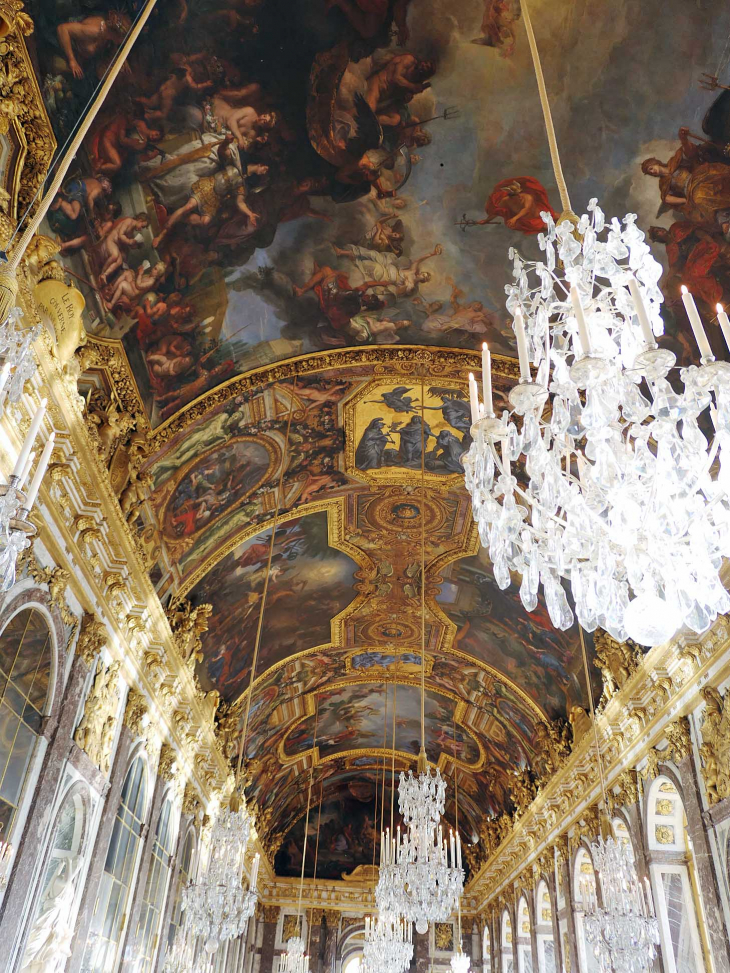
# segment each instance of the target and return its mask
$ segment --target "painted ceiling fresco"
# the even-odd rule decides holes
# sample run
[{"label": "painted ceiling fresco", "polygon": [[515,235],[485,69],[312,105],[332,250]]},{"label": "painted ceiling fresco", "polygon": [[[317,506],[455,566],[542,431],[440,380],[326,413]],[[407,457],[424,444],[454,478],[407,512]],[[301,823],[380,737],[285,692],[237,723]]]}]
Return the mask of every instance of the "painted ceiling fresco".
[{"label": "painted ceiling fresco", "polygon": [[[500,592],[478,541],[461,475],[461,457],[470,444],[465,376],[485,338],[497,355],[513,356],[514,344],[504,305],[509,246],[537,256],[541,209],[559,209],[518,0],[161,0],[54,203],[44,231],[57,240],[68,276],[84,294],[89,347],[117,360],[133,380],[109,391],[138,436],[125,447],[146,487],[130,514],[162,601],[213,605],[195,677],[222,696],[221,729],[235,755],[249,682],[255,680],[245,751],[250,795],[261,807],[279,872],[297,874],[309,773],[323,793],[322,868],[333,877],[371,861],[378,753],[388,705],[383,685],[402,693],[396,771],[412,763],[414,696],[421,672],[421,527],[425,532],[425,664],[429,757],[458,778],[465,839],[478,834],[480,820],[512,809],[510,774],[521,767],[543,768],[545,724],[588,704],[576,632],[554,632],[542,606],[525,615],[516,584]],[[694,289],[715,350],[723,354],[711,307],[730,298],[730,91],[730,9],[718,0],[533,1],[532,8],[574,210],[596,195],[610,216],[635,211],[664,267],[666,341],[686,363],[694,355],[689,326],[677,297],[680,280]],[[39,81],[60,142],[67,134],[140,4],[135,0],[30,0]],[[257,666],[252,668],[274,517],[277,521]],[[516,377],[513,363],[496,357],[498,404]],[[458,754],[445,744],[455,723]]]}]

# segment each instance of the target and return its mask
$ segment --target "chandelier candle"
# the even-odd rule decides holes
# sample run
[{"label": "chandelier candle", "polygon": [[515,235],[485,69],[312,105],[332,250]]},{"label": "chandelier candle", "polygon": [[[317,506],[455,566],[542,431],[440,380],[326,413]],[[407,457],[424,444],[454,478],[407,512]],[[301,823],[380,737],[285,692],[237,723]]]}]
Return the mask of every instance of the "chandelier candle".
[{"label": "chandelier candle", "polygon": [[[521,309],[517,308],[514,319],[514,329],[517,342],[521,381],[528,384],[531,380],[531,376],[524,320]],[[487,403],[485,399],[485,410]]]},{"label": "chandelier candle", "polygon": [[12,475],[20,478],[21,476],[37,435],[47,407],[47,399],[43,398],[33,418],[27,435],[17,459]]},{"label": "chandelier candle", "polygon": [[689,319],[700,353],[702,359],[714,359],[714,357],[693,297],[685,285],[681,285],[681,290],[683,303]]},{"label": "chandelier candle", "polygon": [[491,356],[486,341],[482,346],[482,379],[483,385],[484,415],[491,417],[494,415],[493,408],[493,402],[491,378]]},{"label": "chandelier candle", "polygon": [[636,279],[630,274],[628,281],[628,287],[634,306],[641,329],[643,337],[647,347],[655,347],[656,345],[651,325],[646,310]]},{"label": "chandelier candle", "polygon": [[[573,284],[570,285],[570,298],[578,329],[578,333],[583,355],[588,357],[592,356],[592,347],[587,324],[577,287]],[[522,321],[522,313],[519,307],[515,311],[516,321],[518,316]],[[524,331],[524,323],[522,327]]]},{"label": "chandelier candle", "polygon": [[716,308],[719,324],[727,347],[730,351],[730,320],[721,304],[717,304]]}]

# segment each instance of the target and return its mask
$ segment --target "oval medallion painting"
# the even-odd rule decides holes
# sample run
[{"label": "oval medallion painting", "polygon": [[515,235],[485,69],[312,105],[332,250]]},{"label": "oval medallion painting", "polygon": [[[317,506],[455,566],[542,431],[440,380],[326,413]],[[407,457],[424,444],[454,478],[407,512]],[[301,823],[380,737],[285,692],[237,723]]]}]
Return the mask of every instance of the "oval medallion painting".
[{"label": "oval medallion painting", "polygon": [[215,448],[195,461],[185,472],[172,491],[164,516],[165,534],[176,538],[192,536],[243,501],[265,480],[273,464],[273,457],[261,441],[237,439]]}]

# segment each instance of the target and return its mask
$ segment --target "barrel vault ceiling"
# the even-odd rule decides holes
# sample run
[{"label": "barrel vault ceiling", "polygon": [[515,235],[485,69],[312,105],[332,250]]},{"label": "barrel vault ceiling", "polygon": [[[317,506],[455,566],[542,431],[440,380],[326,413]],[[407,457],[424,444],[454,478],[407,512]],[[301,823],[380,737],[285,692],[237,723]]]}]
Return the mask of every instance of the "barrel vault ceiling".
[{"label": "barrel vault ceiling", "polygon": [[[221,694],[220,727],[235,763],[252,675],[254,684],[244,750],[249,787],[280,874],[298,874],[309,779],[321,811],[319,874],[334,878],[372,860],[374,835],[390,816],[391,768],[411,767],[418,749],[421,660],[421,528],[425,534],[426,753],[451,780],[448,818],[455,821],[454,790],[464,840],[475,840],[485,819],[512,809],[512,774],[526,767],[543,774],[544,725],[588,704],[576,631],[556,632],[541,605],[529,616],[518,601],[518,583],[500,592],[473,524],[459,459],[469,444],[466,376],[484,339],[498,356],[495,393],[500,406],[516,376],[512,334],[503,304],[512,245],[535,257],[542,209],[559,209],[517,0],[160,0],[70,172],[43,231],[57,242],[66,272],[85,297],[82,389],[100,433],[108,434],[110,475],[138,536],[160,597],[173,610],[188,602],[208,617],[196,670],[202,688]],[[730,126],[726,91],[697,85],[703,72],[727,84],[729,12],[721,1],[632,0],[533,0],[534,14],[575,210],[596,195],[610,216],[635,211],[665,266],[667,341],[685,361],[692,351],[676,296],[680,277],[692,285],[704,311],[727,296]],[[139,4],[134,0],[26,0],[37,29],[30,40],[41,89],[60,144],[67,137]],[[421,490],[421,414],[426,420],[425,492]]]}]

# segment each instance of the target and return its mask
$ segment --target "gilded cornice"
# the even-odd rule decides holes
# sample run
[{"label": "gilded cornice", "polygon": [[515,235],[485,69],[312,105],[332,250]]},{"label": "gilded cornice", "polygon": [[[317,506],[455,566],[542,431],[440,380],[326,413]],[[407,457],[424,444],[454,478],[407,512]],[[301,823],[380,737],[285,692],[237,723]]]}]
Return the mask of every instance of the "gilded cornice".
[{"label": "gilded cornice", "polygon": [[[328,370],[337,370],[366,365],[375,366],[374,374],[387,374],[397,363],[402,378],[404,365],[411,364],[414,377],[423,374],[429,378],[442,375],[465,377],[469,370],[481,367],[481,354],[470,350],[406,345],[390,346],[379,345],[348,348],[310,353],[283,360],[234,377],[194,400],[165,422],[149,431],[150,454],[155,453],[176,434],[220,404],[253,389]],[[94,367],[108,368],[116,379],[125,379],[118,393],[122,408],[134,414],[141,411],[141,403],[132,375],[131,368],[121,342],[91,336],[84,354]],[[513,359],[495,355],[492,359],[494,374],[510,381],[519,381],[519,367]]]},{"label": "gilded cornice", "polygon": [[[646,759],[647,766],[642,776],[655,777],[659,763],[668,759],[678,760],[690,752],[691,738],[687,715],[701,704],[700,687],[709,680],[718,685],[730,676],[730,619],[721,616],[703,637],[683,637],[650,650],[636,670],[606,704],[603,713],[597,716],[597,727],[607,789],[619,788],[613,804],[630,803],[637,794],[635,767]],[[511,831],[469,883],[467,892],[478,900],[478,909],[485,910],[500,892],[515,882],[524,869],[538,859],[549,845],[556,847],[561,858],[569,854],[568,830],[576,828],[572,842],[593,830],[593,806],[600,797],[600,786],[593,731],[585,735],[561,769],[549,779]],[[656,692],[659,679],[662,689]]]}]

